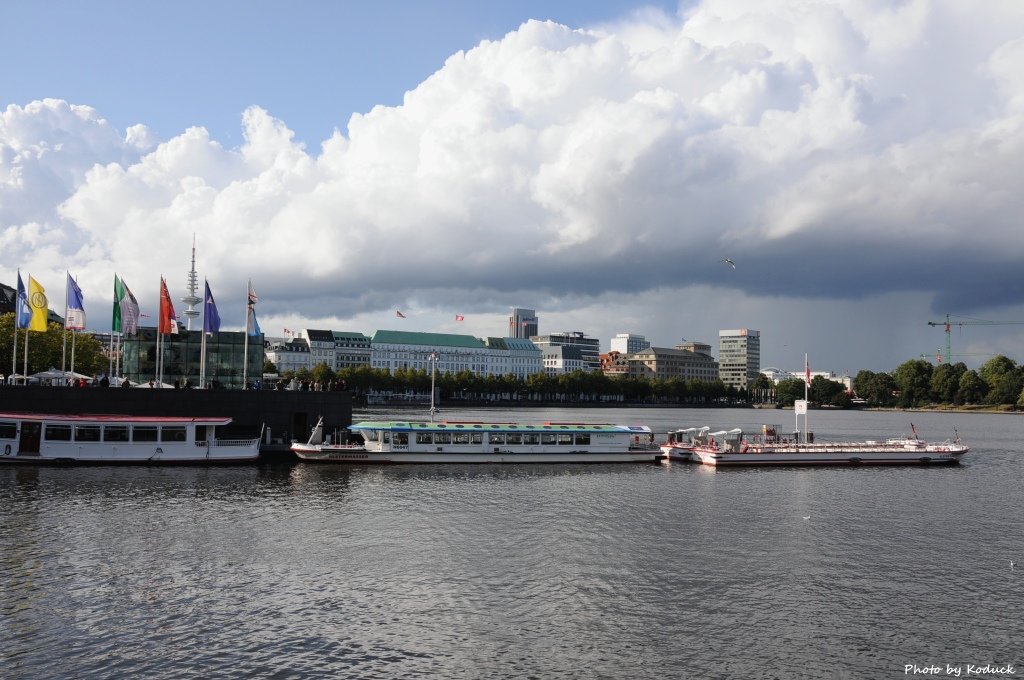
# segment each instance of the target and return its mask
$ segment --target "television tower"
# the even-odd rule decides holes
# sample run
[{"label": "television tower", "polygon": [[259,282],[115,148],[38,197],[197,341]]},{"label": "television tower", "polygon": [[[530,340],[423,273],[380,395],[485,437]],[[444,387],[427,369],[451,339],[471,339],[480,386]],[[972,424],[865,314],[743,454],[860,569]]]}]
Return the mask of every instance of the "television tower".
[{"label": "television tower", "polygon": [[195,264],[195,234],[193,238],[191,269],[188,273],[186,288],[189,294],[180,300],[187,305],[187,309],[182,312],[187,319],[187,330],[191,331],[191,321],[199,316],[199,312],[194,308],[198,303],[202,302],[202,298],[196,295],[198,286]]}]

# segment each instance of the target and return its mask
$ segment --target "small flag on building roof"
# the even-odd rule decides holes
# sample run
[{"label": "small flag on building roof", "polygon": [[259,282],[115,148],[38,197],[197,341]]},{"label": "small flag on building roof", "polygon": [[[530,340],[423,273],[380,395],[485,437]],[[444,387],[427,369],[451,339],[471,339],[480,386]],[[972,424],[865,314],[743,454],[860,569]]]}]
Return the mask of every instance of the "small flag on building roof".
[{"label": "small flag on building roof", "polygon": [[399,310],[397,310],[396,313],[396,317],[399,318],[405,319],[407,317]]},{"label": "small flag on building roof", "polygon": [[464,321],[464,315],[459,314],[455,314],[455,321],[460,322]]}]

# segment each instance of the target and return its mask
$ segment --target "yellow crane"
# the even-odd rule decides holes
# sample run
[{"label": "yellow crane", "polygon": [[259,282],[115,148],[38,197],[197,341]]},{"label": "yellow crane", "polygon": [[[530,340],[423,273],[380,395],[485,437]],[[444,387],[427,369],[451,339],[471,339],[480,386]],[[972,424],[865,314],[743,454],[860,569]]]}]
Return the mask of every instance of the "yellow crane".
[{"label": "yellow crane", "polygon": [[930,321],[926,323],[930,326],[937,326],[944,325],[946,338],[946,357],[951,357],[951,326],[956,325],[961,327],[969,325],[982,325],[986,326],[999,325],[1015,325],[1024,324],[1024,321],[992,321],[976,319],[951,320],[951,314],[946,314],[946,318],[945,322],[936,322]]}]

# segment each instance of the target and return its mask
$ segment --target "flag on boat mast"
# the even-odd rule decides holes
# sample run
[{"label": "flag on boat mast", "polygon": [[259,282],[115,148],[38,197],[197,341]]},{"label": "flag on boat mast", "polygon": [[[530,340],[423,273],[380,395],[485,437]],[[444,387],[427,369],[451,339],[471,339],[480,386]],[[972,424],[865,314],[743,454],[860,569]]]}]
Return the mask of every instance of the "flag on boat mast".
[{"label": "flag on boat mast", "polygon": [[459,314],[455,314],[455,321],[457,322],[461,322],[465,319],[464,315]]},{"label": "flag on boat mast", "polygon": [[396,310],[396,317],[399,318],[405,319],[406,317],[400,310]]}]

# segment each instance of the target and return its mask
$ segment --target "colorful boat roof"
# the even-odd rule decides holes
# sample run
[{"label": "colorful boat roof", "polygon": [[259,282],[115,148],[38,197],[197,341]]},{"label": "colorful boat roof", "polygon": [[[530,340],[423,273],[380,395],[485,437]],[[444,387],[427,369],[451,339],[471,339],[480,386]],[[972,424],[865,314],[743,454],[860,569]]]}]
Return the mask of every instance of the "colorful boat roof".
[{"label": "colorful boat roof", "polygon": [[365,421],[351,425],[349,430],[366,430],[371,429],[397,431],[477,431],[500,432],[580,432],[601,433],[626,432],[647,433],[651,431],[648,426],[580,423],[558,423],[554,422],[538,423],[494,423],[472,422],[433,422],[381,421]]}]

